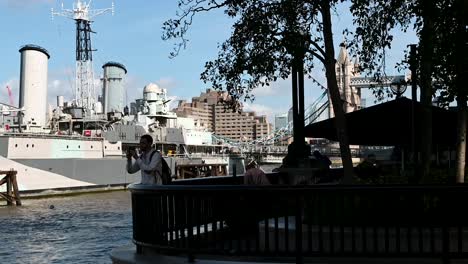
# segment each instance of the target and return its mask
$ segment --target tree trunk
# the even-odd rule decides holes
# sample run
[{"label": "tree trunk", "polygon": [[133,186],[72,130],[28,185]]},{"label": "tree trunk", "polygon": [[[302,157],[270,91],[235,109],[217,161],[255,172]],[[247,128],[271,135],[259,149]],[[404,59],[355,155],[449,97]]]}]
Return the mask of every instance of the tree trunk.
[{"label": "tree trunk", "polygon": [[467,80],[468,68],[466,57],[466,42],[468,38],[466,30],[466,18],[464,12],[468,6],[467,2],[463,0],[458,0],[455,2],[456,18],[457,27],[456,32],[457,37],[455,45],[456,63],[455,67],[456,73],[457,107],[458,112],[457,129],[457,135],[456,178],[456,182],[460,183],[464,183],[465,179],[466,157],[467,117],[467,93],[468,95],[466,84]]},{"label": "tree trunk", "polygon": [[431,181],[428,174],[430,170],[432,149],[432,98],[433,94],[432,83],[433,61],[434,51],[434,20],[433,22],[434,7],[432,1],[421,1],[422,7],[423,26],[420,39],[420,52],[421,64],[420,68],[421,76],[420,81],[422,110],[423,108],[421,119],[421,134],[419,138],[419,144],[421,152],[421,165],[418,177],[422,182],[427,183]]},{"label": "tree trunk", "polygon": [[335,115],[335,124],[337,131],[337,135],[339,140],[340,150],[344,172],[344,178],[342,183],[347,184],[351,184],[353,179],[353,167],[346,125],[345,115],[337,82],[335,66],[336,61],[334,51],[333,37],[329,1],[323,0],[322,5],[323,30],[325,49],[325,64],[327,83],[328,88],[333,106],[333,110]]},{"label": "tree trunk", "polygon": [[461,96],[457,101],[458,118],[457,123],[457,144],[456,167],[456,183],[464,183],[465,181],[466,154],[466,150],[467,144],[466,145],[467,127],[467,109],[466,96]]}]

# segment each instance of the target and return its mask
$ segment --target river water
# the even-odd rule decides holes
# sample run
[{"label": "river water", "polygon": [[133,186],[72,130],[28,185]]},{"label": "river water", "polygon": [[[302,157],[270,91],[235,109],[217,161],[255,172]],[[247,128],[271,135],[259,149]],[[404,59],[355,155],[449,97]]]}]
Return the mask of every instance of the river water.
[{"label": "river water", "polygon": [[[132,233],[131,202],[130,191],[117,191],[115,192],[99,193],[29,200],[31,199],[23,199],[23,206],[17,207],[0,206],[0,263],[111,263],[110,253],[114,248],[131,243]],[[1,201],[1,206],[5,203]]]}]

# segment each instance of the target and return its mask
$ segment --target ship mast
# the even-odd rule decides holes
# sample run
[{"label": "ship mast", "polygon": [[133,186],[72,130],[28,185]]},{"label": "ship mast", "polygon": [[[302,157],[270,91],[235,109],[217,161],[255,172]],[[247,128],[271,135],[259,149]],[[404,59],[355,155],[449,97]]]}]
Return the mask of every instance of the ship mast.
[{"label": "ship mast", "polygon": [[93,18],[109,11],[114,15],[114,4],[112,1],[112,7],[103,9],[91,9],[90,7],[92,0],[88,2],[79,0],[76,0],[72,9],[65,9],[62,2],[61,11],[55,13],[53,9],[51,10],[52,16],[61,16],[73,19],[76,23],[76,66],[75,91],[75,101],[74,103],[76,107],[82,107],[88,116],[93,114],[96,101],[96,92],[94,82],[94,77],[92,61],[92,54],[93,50],[91,44],[91,33],[96,33],[92,31],[90,26]]}]

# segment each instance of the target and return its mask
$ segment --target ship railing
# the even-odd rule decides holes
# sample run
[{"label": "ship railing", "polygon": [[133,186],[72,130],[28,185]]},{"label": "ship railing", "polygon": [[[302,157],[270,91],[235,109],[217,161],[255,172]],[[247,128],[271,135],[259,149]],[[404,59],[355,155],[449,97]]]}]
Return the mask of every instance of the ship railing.
[{"label": "ship railing", "polygon": [[217,179],[198,179],[194,181],[178,181],[176,185],[153,186],[143,185],[132,185],[133,240],[137,247],[137,253],[142,254],[155,250],[163,254],[182,254],[192,260],[199,255],[249,256],[250,261],[256,257],[274,259],[278,262],[292,261],[300,264],[312,257],[354,257],[437,258],[446,261],[452,258],[468,258],[468,204],[461,201],[468,200],[468,185],[446,186],[369,185],[365,186],[312,185],[294,186],[286,185],[252,186],[241,185],[242,177],[224,177]]},{"label": "ship railing", "polygon": [[165,155],[168,157],[187,158],[187,159],[200,158],[212,157],[217,158],[228,158],[229,156],[229,154],[221,154],[217,153],[215,154],[209,153],[193,153],[189,155],[185,154],[169,154]]},{"label": "ship railing", "polygon": [[8,132],[6,133],[0,133],[0,136],[11,137],[15,137],[32,138],[30,137],[38,138],[42,138],[63,139],[84,140],[90,141],[88,140],[101,141],[104,139],[101,137],[86,137],[78,135],[57,135],[45,133],[22,133]]},{"label": "ship railing", "polygon": [[211,157],[228,158],[229,156],[229,154],[215,153],[191,153],[190,156],[192,158],[200,158]]}]

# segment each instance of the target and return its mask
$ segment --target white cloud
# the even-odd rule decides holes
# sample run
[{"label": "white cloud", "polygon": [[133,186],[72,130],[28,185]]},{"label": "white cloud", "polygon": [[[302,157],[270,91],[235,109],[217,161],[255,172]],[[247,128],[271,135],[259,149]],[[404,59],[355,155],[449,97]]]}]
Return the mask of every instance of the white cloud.
[{"label": "white cloud", "polygon": [[175,79],[171,77],[163,77],[156,81],[156,84],[162,88],[171,89],[175,88],[177,84]]},{"label": "white cloud", "polygon": [[57,103],[57,96],[64,96],[65,101],[70,101],[74,98],[73,93],[73,84],[71,83],[67,80],[66,81],[63,79],[58,78],[54,79],[49,79],[48,84],[48,90],[47,94],[48,102],[53,108],[55,108]]},{"label": "white cloud", "polygon": [[130,104],[130,102],[134,102],[135,100],[143,97],[143,91],[144,87],[147,83],[141,79],[137,76],[129,74],[125,76],[125,84],[127,96],[127,103]]},{"label": "white cloud", "polygon": [[262,96],[267,96],[274,95],[276,91],[277,90],[273,88],[275,87],[271,85],[269,86],[263,86],[256,88],[252,91],[253,95],[257,96],[255,97]]},{"label": "white cloud", "polygon": [[286,95],[290,92],[291,88],[291,81],[289,77],[288,79],[284,80],[282,80],[282,79],[272,83],[271,82],[269,86],[261,86],[254,89],[253,88],[252,94],[256,96],[256,97],[271,96]]},{"label": "white cloud", "polygon": [[273,111],[273,109],[271,107],[264,105],[252,103],[253,104],[247,103],[243,103],[243,111],[252,111],[256,113],[258,115],[267,115],[272,113]]}]

